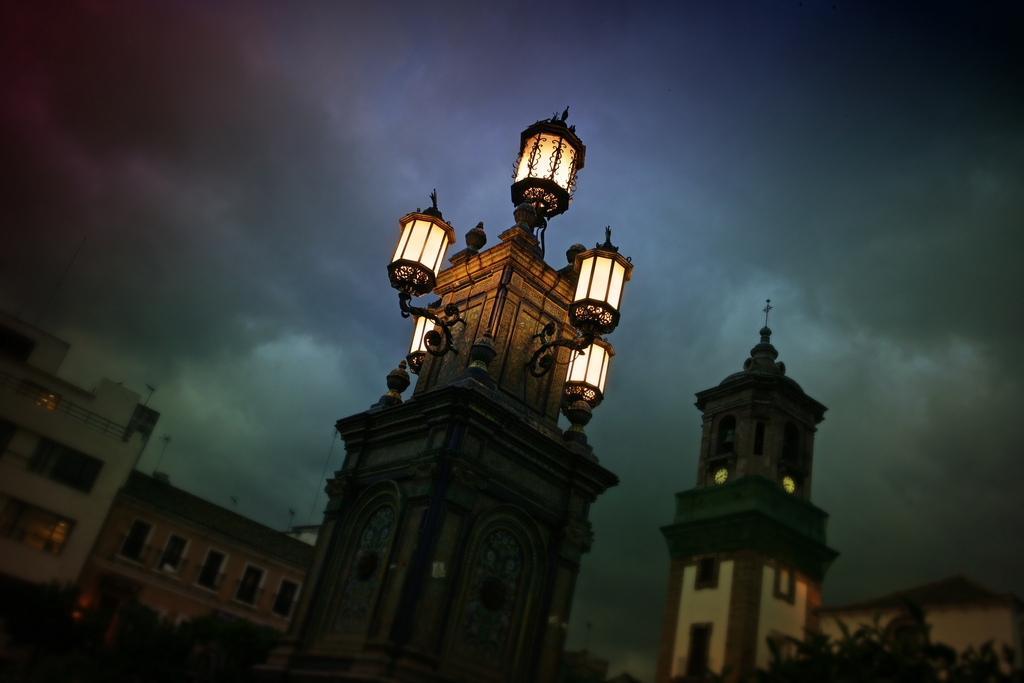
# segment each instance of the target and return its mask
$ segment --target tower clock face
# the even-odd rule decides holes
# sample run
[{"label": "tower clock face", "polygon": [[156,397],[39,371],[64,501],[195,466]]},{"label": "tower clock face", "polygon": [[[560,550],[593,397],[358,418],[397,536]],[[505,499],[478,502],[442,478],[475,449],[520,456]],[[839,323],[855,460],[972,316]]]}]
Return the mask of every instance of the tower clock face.
[{"label": "tower clock face", "polygon": [[722,484],[726,482],[728,478],[728,470],[725,468],[721,468],[716,471],[714,476],[714,480],[716,484]]},{"label": "tower clock face", "polygon": [[795,480],[790,476],[785,476],[782,481],[783,489],[788,493],[794,493],[796,486]]}]

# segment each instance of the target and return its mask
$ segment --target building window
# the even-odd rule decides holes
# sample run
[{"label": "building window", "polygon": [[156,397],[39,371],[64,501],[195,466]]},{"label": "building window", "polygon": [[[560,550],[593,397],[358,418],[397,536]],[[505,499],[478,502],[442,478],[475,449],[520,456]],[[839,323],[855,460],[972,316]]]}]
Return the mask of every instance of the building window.
[{"label": "building window", "polygon": [[125,537],[119,554],[123,557],[140,563],[144,561],[150,547],[146,543],[153,526],[141,520],[135,520]]},{"label": "building window", "polygon": [[783,567],[777,567],[775,573],[774,596],[791,603],[794,601],[795,591],[795,579],[792,571]]},{"label": "building window", "polygon": [[15,424],[1,418],[0,419],[0,457],[5,453],[10,442],[18,428]]},{"label": "building window", "polygon": [[794,639],[779,631],[772,629],[767,638],[769,645],[769,650],[774,653],[777,661],[782,661],[792,659],[796,654],[796,643]]},{"label": "building window", "polygon": [[721,454],[730,453],[734,451],[735,439],[736,419],[730,415],[723,418],[719,423],[716,453]]},{"label": "building window", "polygon": [[57,555],[63,547],[74,525],[74,521],[24,502],[11,498],[7,502],[0,517],[0,536],[15,539],[31,547]]},{"label": "building window", "polygon": [[187,540],[177,535],[171,534],[168,539],[158,564],[158,569],[171,572],[177,572],[183,567],[183,557],[187,544]]},{"label": "building window", "polygon": [[241,602],[249,604],[254,604],[259,598],[261,591],[260,586],[262,582],[264,574],[264,570],[253,566],[247,566],[238,584],[235,596],[235,599]]},{"label": "building window", "polygon": [[754,445],[753,452],[756,455],[763,455],[765,432],[765,426],[763,422],[757,422],[755,429]]},{"label": "building window", "polygon": [[718,582],[718,563],[715,557],[706,557],[699,560],[697,566],[695,584],[695,589],[717,588]]},{"label": "building window", "polygon": [[710,639],[712,623],[691,624],[690,643],[687,661],[686,676],[703,679],[708,669],[709,661]]},{"label": "building window", "polygon": [[102,461],[56,443],[48,439],[41,439],[36,449],[29,466],[30,470],[83,492],[90,492],[103,465]]},{"label": "building window", "polygon": [[282,579],[279,590],[274,600],[272,608],[272,612],[283,617],[289,617],[296,599],[299,587],[296,583],[286,579]]},{"label": "building window", "polygon": [[18,393],[34,401],[38,406],[53,410],[57,408],[61,400],[61,396],[36,383],[26,379],[22,381],[18,389]]},{"label": "building window", "polygon": [[35,341],[6,326],[0,326],[0,352],[21,361],[27,361],[36,345]]},{"label": "building window", "polygon": [[201,586],[211,589],[218,589],[224,576],[220,571],[225,558],[224,554],[211,549],[209,550],[199,573],[196,583]]}]

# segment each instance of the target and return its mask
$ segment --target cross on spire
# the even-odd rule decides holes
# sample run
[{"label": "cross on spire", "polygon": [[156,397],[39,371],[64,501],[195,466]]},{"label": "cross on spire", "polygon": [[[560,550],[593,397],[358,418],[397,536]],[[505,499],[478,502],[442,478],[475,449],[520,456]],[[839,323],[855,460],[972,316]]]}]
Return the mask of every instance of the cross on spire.
[{"label": "cross on spire", "polygon": [[770,299],[766,299],[766,307],[762,310],[765,314],[765,327],[769,326],[768,325],[768,319],[770,310],[774,307],[770,307]]}]

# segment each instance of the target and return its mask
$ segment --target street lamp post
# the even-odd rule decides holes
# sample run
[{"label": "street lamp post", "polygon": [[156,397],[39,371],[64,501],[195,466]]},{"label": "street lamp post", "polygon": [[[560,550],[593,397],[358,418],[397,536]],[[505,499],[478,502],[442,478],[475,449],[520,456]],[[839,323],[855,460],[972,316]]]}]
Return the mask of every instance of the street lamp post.
[{"label": "street lamp post", "polygon": [[[489,248],[482,223],[466,234],[466,248],[451,255],[449,268],[440,268],[448,247],[454,242],[454,229],[441,215],[434,192],[431,207],[402,217],[400,237],[387,271],[404,317],[414,316],[415,328],[407,359],[387,377],[388,393],[367,411],[339,420],[336,426],[346,445],[346,459],[327,486],[329,500],[312,564],[286,641],[257,672],[265,680],[443,681],[554,681],[557,677],[579,564],[592,542],[588,509],[618,478],[599,464],[582,430],[593,408],[603,400],[612,348],[604,338],[618,325],[622,291],[633,267],[607,239],[591,251],[575,244],[567,253],[569,265],[558,270],[544,261],[542,240],[548,219],[566,211],[586,152],[566,113],[529,126],[521,137],[512,186],[514,224]],[[426,307],[413,306],[412,298],[432,293],[441,300]],[[401,394],[411,384],[405,363],[418,378],[412,397],[403,401]],[[573,426],[564,432],[557,426],[562,412]]]}]

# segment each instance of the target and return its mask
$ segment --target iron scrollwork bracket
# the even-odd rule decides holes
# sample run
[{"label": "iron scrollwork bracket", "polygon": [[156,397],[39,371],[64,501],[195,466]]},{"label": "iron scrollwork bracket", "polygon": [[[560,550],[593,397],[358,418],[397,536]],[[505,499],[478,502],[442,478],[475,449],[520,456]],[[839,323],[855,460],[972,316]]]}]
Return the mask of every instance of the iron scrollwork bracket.
[{"label": "iron scrollwork bracket", "polygon": [[581,353],[594,342],[595,336],[592,332],[583,332],[580,337],[570,338],[561,338],[550,341],[547,339],[556,332],[555,323],[549,322],[533,339],[541,340],[541,346],[535,351],[528,364],[531,375],[535,377],[540,377],[549,372],[555,363],[555,356],[552,350],[557,347],[566,347],[573,351]]},{"label": "iron scrollwork bracket", "polygon": [[456,304],[449,304],[441,308],[423,308],[410,305],[411,295],[404,292],[399,292],[400,309],[402,317],[418,316],[428,319],[441,329],[443,335],[436,330],[429,330],[424,337],[428,353],[439,358],[449,352],[457,353],[458,351],[453,344],[451,329],[456,323],[466,325]]}]

